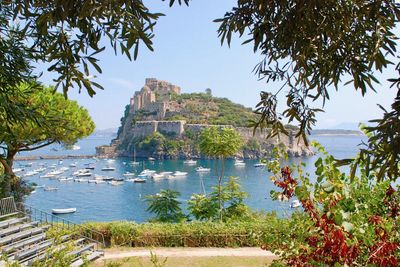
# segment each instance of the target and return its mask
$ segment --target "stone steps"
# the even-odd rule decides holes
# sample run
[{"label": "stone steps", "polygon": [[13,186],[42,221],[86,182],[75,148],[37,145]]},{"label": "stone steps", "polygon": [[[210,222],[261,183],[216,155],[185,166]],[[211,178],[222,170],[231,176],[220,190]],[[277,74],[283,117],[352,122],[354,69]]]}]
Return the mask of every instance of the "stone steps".
[{"label": "stone steps", "polygon": [[[72,250],[65,255],[73,258],[72,266],[78,267],[84,264],[88,261],[94,260],[104,255],[104,253],[96,250],[96,243],[88,243],[86,238],[73,238],[72,236],[66,235],[56,240],[48,237],[46,233],[50,226],[48,225],[40,225],[39,222],[32,221],[27,217],[15,217],[0,221],[0,255],[10,263],[17,262],[22,266],[31,266],[33,262],[42,261],[51,258],[55,253],[68,247],[72,246]],[[6,261],[0,261],[0,267],[6,266]]]}]

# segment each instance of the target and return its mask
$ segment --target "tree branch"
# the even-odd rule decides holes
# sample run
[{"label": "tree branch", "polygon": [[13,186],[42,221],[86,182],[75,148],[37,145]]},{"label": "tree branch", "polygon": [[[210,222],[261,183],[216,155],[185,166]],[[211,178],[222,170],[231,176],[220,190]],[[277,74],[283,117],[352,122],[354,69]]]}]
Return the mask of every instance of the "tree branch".
[{"label": "tree branch", "polygon": [[40,148],[42,148],[51,144],[55,143],[56,141],[57,140],[54,140],[50,141],[46,143],[35,147],[31,147],[25,146],[27,148],[19,149],[19,152],[26,151],[31,151],[36,150]]}]

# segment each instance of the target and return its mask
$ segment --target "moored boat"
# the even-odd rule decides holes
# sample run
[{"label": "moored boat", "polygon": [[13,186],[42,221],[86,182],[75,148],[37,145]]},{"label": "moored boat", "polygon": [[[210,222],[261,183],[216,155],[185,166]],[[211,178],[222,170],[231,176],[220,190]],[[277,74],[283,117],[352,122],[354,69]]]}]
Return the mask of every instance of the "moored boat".
[{"label": "moored boat", "polygon": [[210,172],[211,169],[209,168],[205,168],[201,166],[199,167],[198,167],[195,169],[197,173],[198,172]]},{"label": "moored boat", "polygon": [[52,213],[55,214],[67,214],[76,212],[77,209],[75,208],[68,208],[64,209],[52,209]]},{"label": "moored boat", "polygon": [[187,172],[175,171],[173,175],[174,176],[186,176],[188,173]]},{"label": "moored boat", "polygon": [[189,159],[191,160],[185,160],[183,163],[187,165],[196,165],[197,163],[197,161],[193,160]]},{"label": "moored boat", "polygon": [[107,166],[105,167],[104,167],[100,170],[103,171],[115,171],[115,168],[113,167]]}]

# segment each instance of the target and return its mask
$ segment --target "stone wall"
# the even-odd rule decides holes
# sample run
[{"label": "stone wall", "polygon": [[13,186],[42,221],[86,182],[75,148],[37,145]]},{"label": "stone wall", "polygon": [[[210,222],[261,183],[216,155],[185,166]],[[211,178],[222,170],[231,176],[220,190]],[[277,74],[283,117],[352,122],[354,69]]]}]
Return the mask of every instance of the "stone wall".
[{"label": "stone wall", "polygon": [[169,134],[173,134],[177,136],[181,136],[184,131],[184,126],[186,122],[184,121],[159,121],[157,131],[160,132]]}]

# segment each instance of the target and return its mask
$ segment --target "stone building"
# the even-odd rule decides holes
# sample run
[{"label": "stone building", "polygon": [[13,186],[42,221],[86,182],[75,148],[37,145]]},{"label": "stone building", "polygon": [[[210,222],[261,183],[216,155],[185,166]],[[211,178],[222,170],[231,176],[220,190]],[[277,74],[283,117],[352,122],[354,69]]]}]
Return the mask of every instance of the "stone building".
[{"label": "stone building", "polygon": [[165,113],[168,108],[168,102],[170,101],[173,94],[181,94],[181,88],[165,81],[161,81],[154,78],[146,78],[144,87],[139,91],[135,92],[134,96],[130,100],[130,112],[133,113],[137,112],[139,110],[143,110],[149,112],[153,112],[159,115],[154,117],[161,120]]}]

